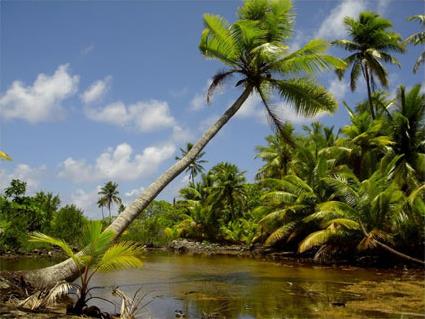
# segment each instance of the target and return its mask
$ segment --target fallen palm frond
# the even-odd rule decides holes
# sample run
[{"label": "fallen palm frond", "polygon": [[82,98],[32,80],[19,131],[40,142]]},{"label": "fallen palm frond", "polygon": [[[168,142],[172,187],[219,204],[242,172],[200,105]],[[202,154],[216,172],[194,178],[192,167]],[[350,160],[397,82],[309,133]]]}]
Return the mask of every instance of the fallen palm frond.
[{"label": "fallen palm frond", "polygon": [[147,301],[143,305],[142,303],[148,295],[148,293],[141,295],[141,287],[135,292],[132,298],[127,295],[127,294],[117,287],[112,292],[112,294],[121,298],[120,319],[136,319],[136,317],[140,312],[144,308],[154,300]]}]

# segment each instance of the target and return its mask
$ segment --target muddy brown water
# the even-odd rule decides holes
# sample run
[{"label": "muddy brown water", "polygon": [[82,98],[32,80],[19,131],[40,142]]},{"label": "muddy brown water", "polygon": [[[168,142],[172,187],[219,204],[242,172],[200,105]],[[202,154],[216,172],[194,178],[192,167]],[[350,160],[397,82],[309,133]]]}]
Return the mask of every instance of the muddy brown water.
[{"label": "muddy brown water", "polygon": [[[91,300],[104,311],[119,311],[119,300],[111,296],[112,289],[118,286],[130,295],[141,287],[140,295],[146,295],[142,304],[148,303],[140,312],[139,318],[166,319],[176,318],[182,312],[187,319],[200,318],[236,318],[240,319],[263,318],[425,318],[425,293],[424,270],[395,270],[369,269],[349,267],[326,267],[262,261],[245,258],[214,256],[210,257],[194,256],[183,256],[171,254],[150,254],[145,257],[144,267],[140,269],[98,274],[94,277],[92,285],[102,287],[95,290],[95,295],[116,302],[116,307],[101,300]],[[49,265],[58,261],[40,256],[39,258],[0,259],[0,270],[32,269]]]}]

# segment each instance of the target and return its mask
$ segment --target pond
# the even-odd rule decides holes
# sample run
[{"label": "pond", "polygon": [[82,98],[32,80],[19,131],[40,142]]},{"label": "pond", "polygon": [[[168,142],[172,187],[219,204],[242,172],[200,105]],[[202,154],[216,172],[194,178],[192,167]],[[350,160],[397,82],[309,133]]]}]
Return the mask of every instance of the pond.
[{"label": "pond", "polygon": [[[111,289],[117,286],[130,295],[141,287],[141,294],[146,294],[144,302],[149,304],[140,311],[140,318],[166,319],[176,318],[176,313],[184,313],[186,318],[237,318],[241,319],[262,318],[425,318],[425,293],[424,272],[420,270],[392,270],[366,269],[350,267],[326,267],[262,261],[252,259],[220,256],[208,257],[167,254],[150,254],[145,257],[144,267],[139,270],[130,270],[96,275],[91,285],[103,287],[96,290],[96,295],[120,303],[111,294]],[[54,262],[45,258],[29,259],[22,258],[18,260],[0,260],[0,270],[13,269],[28,269]],[[119,306],[114,307],[98,299],[95,304],[107,311],[119,311]]]}]

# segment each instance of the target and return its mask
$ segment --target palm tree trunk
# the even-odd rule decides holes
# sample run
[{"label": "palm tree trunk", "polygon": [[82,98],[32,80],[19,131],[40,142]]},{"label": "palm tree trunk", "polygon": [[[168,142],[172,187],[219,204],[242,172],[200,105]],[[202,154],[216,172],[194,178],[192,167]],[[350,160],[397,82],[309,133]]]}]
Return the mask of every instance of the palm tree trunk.
[{"label": "palm tree trunk", "polygon": [[[401,258],[408,260],[412,262],[418,263],[425,266],[425,261],[412,257],[400,252],[389,246],[383,243],[382,243],[374,238],[373,237],[373,241],[379,246],[385,250]],[[364,235],[367,237],[371,236],[370,235],[366,230],[366,229],[362,223],[360,223],[360,225]]]},{"label": "palm tree trunk", "polygon": [[[231,118],[240,108],[252,92],[253,87],[248,85],[232,106],[228,108],[225,112],[203,135],[191,149],[188,153],[173,165],[148,187],[145,190],[138,198],[121,213],[117,217],[112,224],[108,226],[107,230],[113,230],[118,238],[123,233],[135,218],[139,216],[142,212],[151,202],[166,186],[195,160],[197,156],[208,143]],[[68,259],[63,262],[53,266],[37,270],[25,272],[21,274],[23,280],[30,285],[37,287],[49,287],[61,280],[72,280],[78,277],[79,273],[77,268],[71,259]]]},{"label": "palm tree trunk", "polygon": [[103,206],[101,207],[102,217],[102,222],[104,219],[104,215]]},{"label": "palm tree trunk", "polygon": [[376,116],[375,115],[374,109],[372,101],[372,97],[370,81],[370,77],[369,70],[367,64],[365,64],[364,68],[365,72],[365,76],[367,87],[368,97],[370,110],[372,118],[373,119],[375,119]]}]

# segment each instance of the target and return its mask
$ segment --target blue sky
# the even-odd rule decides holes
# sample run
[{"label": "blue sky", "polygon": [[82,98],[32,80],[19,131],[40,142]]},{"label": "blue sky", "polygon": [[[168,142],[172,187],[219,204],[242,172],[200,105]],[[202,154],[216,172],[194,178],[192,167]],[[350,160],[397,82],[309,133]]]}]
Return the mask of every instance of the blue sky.
[{"label": "blue sky", "polygon": [[[64,203],[74,203],[83,208],[88,216],[95,217],[101,214],[95,206],[99,186],[110,180],[118,182],[123,199],[128,203],[172,163],[179,150],[186,142],[193,141],[230,105],[239,91],[230,85],[219,92],[210,106],[205,105],[203,96],[210,77],[224,66],[219,63],[202,57],[197,48],[202,26],[202,14],[208,12],[221,15],[233,22],[239,1],[1,1],[0,61],[0,148],[12,156],[13,162],[0,162],[1,188],[13,178],[20,178],[27,181],[30,192],[42,190],[60,194]],[[294,1],[296,20],[294,36],[290,43],[291,49],[296,49],[312,38],[321,37],[331,40],[346,37],[342,22],[345,15],[357,16],[361,10],[372,9],[393,20],[394,29],[404,37],[419,30],[419,24],[406,21],[406,17],[424,12],[423,0],[329,1]],[[263,143],[265,136],[271,132],[257,99],[253,97],[206,148],[207,169],[222,160],[237,164],[252,179],[261,162],[255,159],[255,146]],[[409,47],[408,53],[398,57],[403,68],[389,67],[391,93],[401,82],[407,86],[424,82],[423,68],[415,76],[410,70],[421,48]],[[351,105],[365,97],[365,89],[361,84],[357,93],[349,90],[347,81],[339,82],[333,73],[319,75],[320,82],[335,94],[339,102],[345,100]],[[343,126],[347,121],[347,114],[341,107],[333,116],[325,115],[316,119],[328,125]],[[183,175],[161,193],[160,198],[172,199],[187,180]],[[298,117],[291,109],[283,106],[281,117],[292,121],[298,127],[313,120]],[[331,49],[332,53],[344,57],[344,51]]]}]

